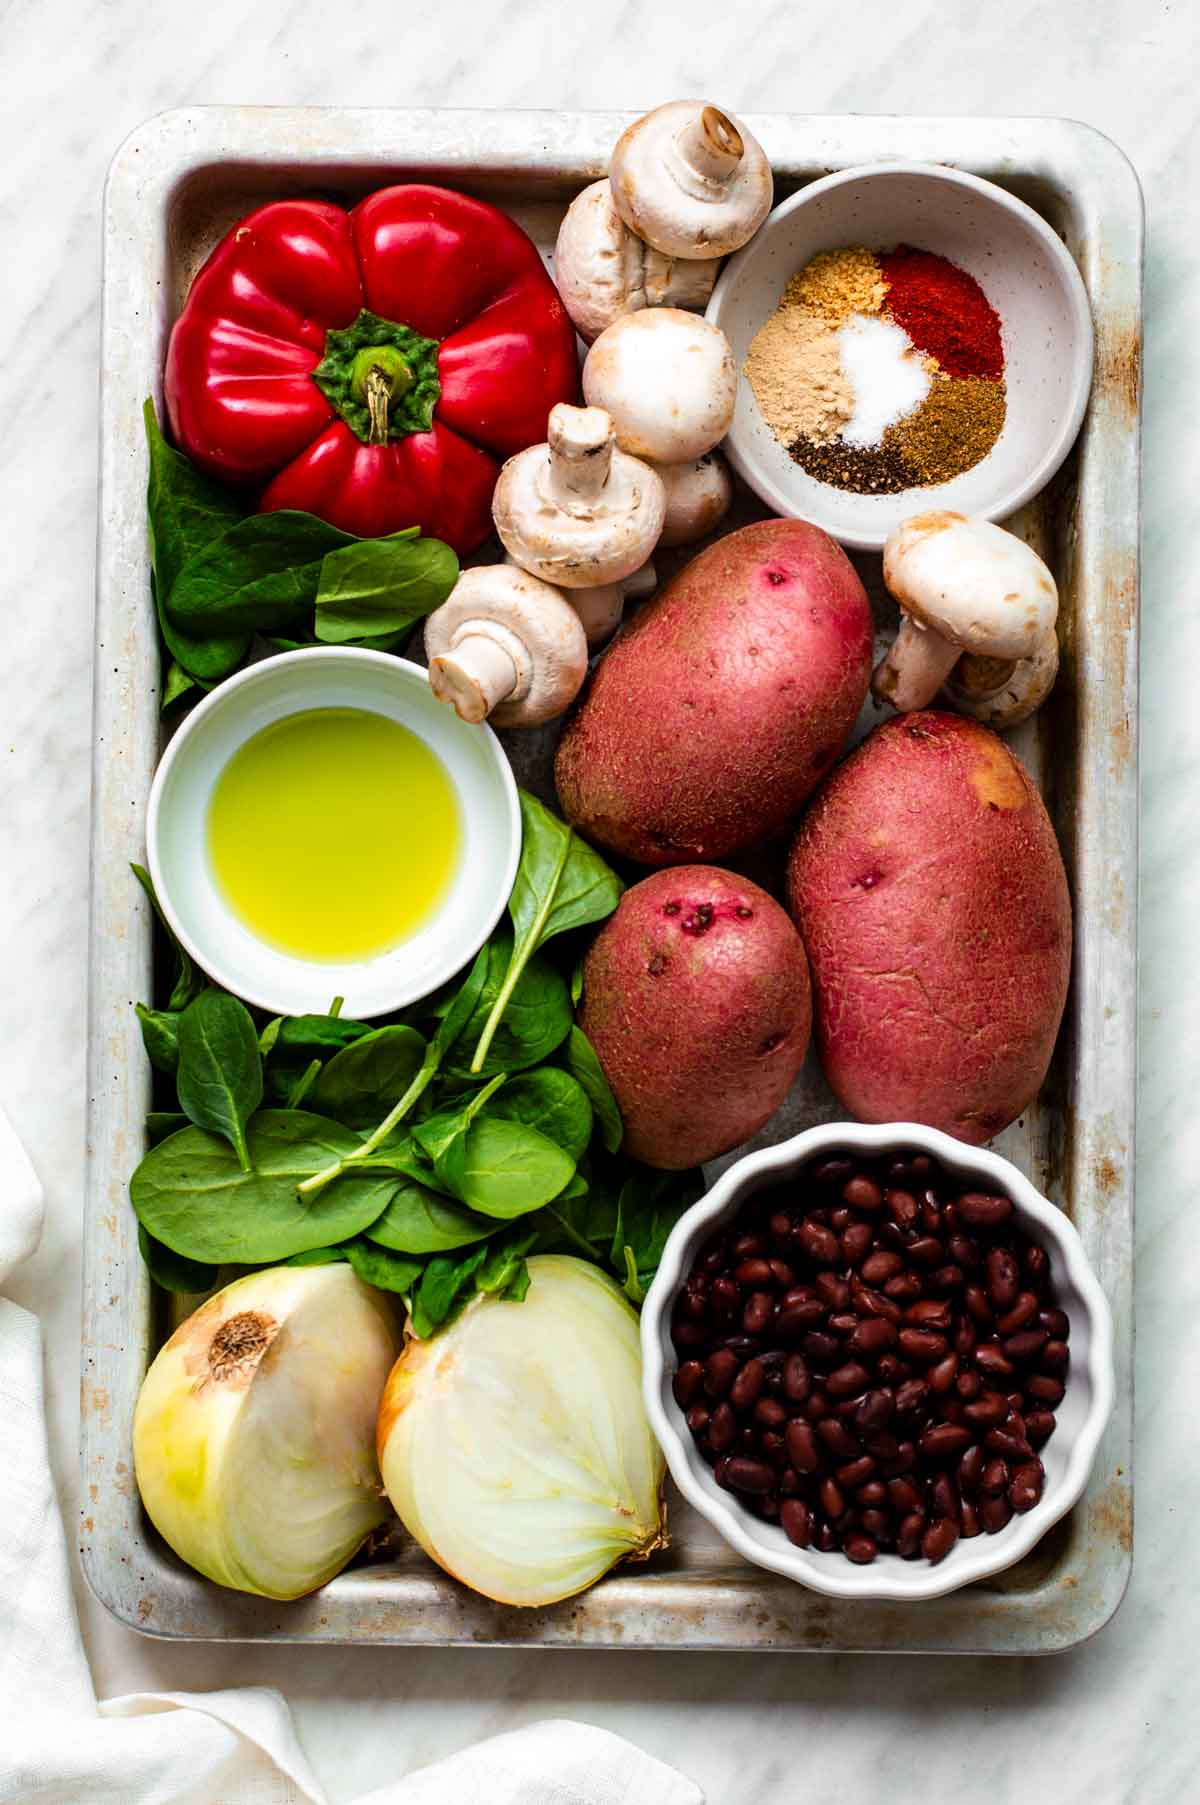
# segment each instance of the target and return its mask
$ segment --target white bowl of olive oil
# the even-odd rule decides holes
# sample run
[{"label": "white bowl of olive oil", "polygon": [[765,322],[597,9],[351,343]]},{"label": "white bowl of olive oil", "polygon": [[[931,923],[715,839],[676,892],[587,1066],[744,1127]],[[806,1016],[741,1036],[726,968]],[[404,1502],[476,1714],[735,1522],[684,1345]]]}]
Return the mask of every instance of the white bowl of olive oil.
[{"label": "white bowl of olive oil", "polygon": [[347,1016],[367,1018],[399,1009],[435,990],[470,960],[500,919],[514,881],[521,845],[520,811],[512,770],[492,730],[466,724],[434,698],[424,668],[391,655],[353,648],[312,648],[268,658],[228,679],[192,712],[167,748],[152,785],[147,818],[148,863],[164,916],[180,942],[214,982],[271,1013],[323,1012],[340,996]]}]

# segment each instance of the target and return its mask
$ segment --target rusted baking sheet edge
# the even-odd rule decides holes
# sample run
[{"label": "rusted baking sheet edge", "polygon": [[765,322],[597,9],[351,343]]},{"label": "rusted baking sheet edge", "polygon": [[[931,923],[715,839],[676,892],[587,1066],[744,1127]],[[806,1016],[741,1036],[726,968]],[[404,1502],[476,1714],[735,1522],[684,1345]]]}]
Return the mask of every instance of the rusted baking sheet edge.
[{"label": "rusted baking sheet edge", "polygon": [[294,191],[419,175],[550,202],[597,177],[627,115],[217,108],[168,113],[138,129],[115,156],[106,193],[96,665],[89,1046],[89,1172],[85,1218],[81,1553],[91,1587],[122,1622],[167,1637],[282,1641],[733,1649],[1047,1652],[1077,1644],[1110,1619],[1128,1582],[1132,1533],[1132,1256],[1137,828],[1137,638],[1142,206],[1136,175],[1116,147],[1087,127],[1064,121],[750,116],[785,190],[837,167],[892,157],[947,162],[993,178],[1054,214],[1084,274],[1097,324],[1096,383],[1065,523],[1066,587],[1073,589],[1077,725],[1067,854],[1079,903],[1067,1123],[1051,1189],[1078,1222],[1116,1313],[1118,1405],[1084,1503],[1015,1574],[919,1607],[835,1604],[735,1562],[656,1569],[620,1572],[579,1599],[545,1612],[512,1612],[468,1594],[407,1553],[394,1565],[358,1567],[309,1600],[287,1607],[218,1590],[184,1569],[147,1532],[129,1465],[131,1412],[151,1348],[152,1302],[125,1193],[128,1172],[141,1154],[149,1078],[130,1001],[150,993],[151,935],[145,908],[126,880],[128,861],[141,856],[144,807],[158,750],[157,665],[144,537],[141,399],[156,392],[170,304],[172,206],[184,185],[204,169],[268,174]]}]

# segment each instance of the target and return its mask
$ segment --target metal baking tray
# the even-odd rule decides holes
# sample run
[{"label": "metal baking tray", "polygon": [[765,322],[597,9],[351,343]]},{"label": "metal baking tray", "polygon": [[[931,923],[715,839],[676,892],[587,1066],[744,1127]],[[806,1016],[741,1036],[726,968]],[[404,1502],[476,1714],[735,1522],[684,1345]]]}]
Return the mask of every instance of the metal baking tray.
[{"label": "metal baking tray", "polygon": [[[600,175],[627,116],[600,113],[214,108],[168,112],[137,130],[115,155],[105,197],[89,1038],[89,1153],[84,1253],[81,1550],[96,1595],[122,1622],[163,1637],[268,1641],[839,1651],[880,1649],[1024,1654],[1064,1649],[1095,1633],[1117,1610],[1132,1563],[1132,1297],[1137,839],[1137,646],[1142,202],[1135,172],[1113,144],[1086,126],[1059,120],[752,116],[749,122],[772,156],[780,197],[835,168],[882,159],[939,160],[999,182],[1037,208],[1065,240],[1082,270],[1096,320],[1095,388],[1080,441],[1060,476],[1016,521],[1053,566],[1062,592],[1063,670],[1052,700],[1013,740],[1041,783],[1062,844],[1077,910],[1074,979],[1060,1043],[1041,1100],[998,1143],[1074,1220],[1115,1311],[1118,1403],[1084,1500],[1022,1563],[995,1579],[923,1605],[834,1602],[744,1564],[674,1498],[671,1549],[645,1566],[616,1572],[583,1596],[544,1611],[505,1609],[458,1586],[401,1537],[312,1596],[287,1606],[215,1588],[175,1560],[141,1514],[130,1462],[130,1425],[139,1383],[171,1320],[140,1262],[126,1182],[143,1149],[150,1076],[131,1002],[152,992],[152,922],[127,867],[142,856],[145,804],[161,744],[158,659],[144,523],[143,397],[158,393],[166,335],[194,270],[223,229],[272,196],[325,194],[347,201],[395,179],[444,180],[503,206],[548,250],[570,196]],[[772,1140],[837,1112],[814,1068],[767,1131]],[[513,753],[526,782],[544,776],[546,745],[529,740]],[[860,559],[886,635],[896,622],[878,591],[878,560]]]}]

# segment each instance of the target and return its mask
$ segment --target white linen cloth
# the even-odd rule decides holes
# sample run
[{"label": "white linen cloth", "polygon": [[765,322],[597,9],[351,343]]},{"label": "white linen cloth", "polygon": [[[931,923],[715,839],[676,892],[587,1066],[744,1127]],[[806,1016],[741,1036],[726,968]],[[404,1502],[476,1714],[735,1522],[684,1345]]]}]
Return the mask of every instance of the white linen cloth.
[{"label": "white linen cloth", "polygon": [[[41,1331],[31,1313],[0,1297],[0,1805],[325,1805],[325,1795],[300,1749],[286,1702],[276,1690],[245,1688],[202,1694],[135,1694],[100,1702],[94,1696],[70,1593],[66,1545],[49,1466],[43,1401]],[[702,1792],[679,1774],[605,1730],[556,1719],[491,1739],[374,1792],[358,1805],[583,1805],[704,1805]],[[0,1282],[36,1248],[42,1221],[42,1190],[24,1151],[0,1109]]]}]

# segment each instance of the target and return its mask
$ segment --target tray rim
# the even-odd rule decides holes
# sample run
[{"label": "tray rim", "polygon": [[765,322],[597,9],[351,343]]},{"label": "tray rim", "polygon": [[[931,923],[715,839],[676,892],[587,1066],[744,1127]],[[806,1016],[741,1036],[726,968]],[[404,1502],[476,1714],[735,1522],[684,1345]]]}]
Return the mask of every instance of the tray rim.
[{"label": "tray rim", "polygon": [[[116,966],[122,991],[149,981],[149,940],[140,906],[104,893],[104,869],[140,842],[139,781],[147,762],[146,696],[158,679],[155,639],[136,628],[146,589],[140,440],[127,432],[143,396],[120,392],[112,374],[132,359],[158,388],[148,316],[165,309],[165,226],[173,197],[195,170],[216,164],[370,172],[426,164],[469,186],[471,171],[577,187],[603,173],[609,147],[633,113],[313,108],[201,107],[164,111],[135,129],[116,151],[105,187],[99,512],[94,726],[109,730],[94,737],[89,1022],[88,1170],[84,1232],[84,1325],[81,1385],[81,1562],[91,1590],[121,1623],[169,1639],[529,1646],[680,1647],[812,1652],[878,1648],[1028,1654],[1072,1648],[1101,1629],[1121,1604],[1131,1567],[1133,1133],[1136,1101],[1136,888],[1100,923],[1078,917],[1076,985],[1108,979],[1121,1006],[1104,1017],[1104,1062],[1086,1094],[1086,1121],[1073,1117],[1063,1167],[1102,1175],[1109,1210],[1100,1252],[1118,1322],[1118,1402],[1102,1454],[1114,1474],[1097,1500],[1118,1556],[1075,1613],[1025,1605],[999,1585],[980,1633],[916,1611],[860,1606],[848,1614],[871,1630],[848,1635],[811,1593],[800,1629],[780,1617],[756,1639],[733,1641],[702,1626],[708,1608],[728,1616],[748,1592],[770,1592],[752,1568],[693,1579],[677,1571],[654,1575],[655,1601],[687,1639],[642,1638],[615,1620],[589,1625],[588,1595],[550,1613],[479,1612],[491,1622],[471,1626],[457,1590],[441,1579],[406,1578],[417,1623],[387,1612],[388,1628],[353,1632],[384,1569],[360,1568],[296,1607],[227,1594],[178,1568],[144,1533],[109,1386],[148,1351],[149,1285],[129,1259],[124,1184],[130,1128],[149,1086],[128,1058],[132,1043],[111,1013]],[[851,163],[924,157],[991,175],[1053,184],[1080,230],[1106,228],[1105,242],[1086,237],[1083,271],[1097,317],[1097,379],[1078,479],[1083,532],[1101,504],[1112,523],[1103,573],[1080,575],[1086,595],[1096,585],[1121,619],[1115,684],[1097,666],[1084,693],[1079,726],[1082,746],[1124,733],[1124,747],[1101,801],[1101,846],[1077,845],[1076,890],[1096,867],[1137,883],[1137,669],[1142,195],[1134,167],[1111,139],[1084,123],[1058,119],[746,114],[747,120],[783,169],[803,168],[799,183]],[[143,264],[131,271],[119,238],[131,216]],[[969,1617],[970,1593],[944,1599],[953,1619]],[[432,1604],[445,1612],[437,1631],[426,1622]],[[1086,1572],[1073,1580],[1082,1593],[1096,1576]],[[117,633],[117,665],[105,662]]]}]

